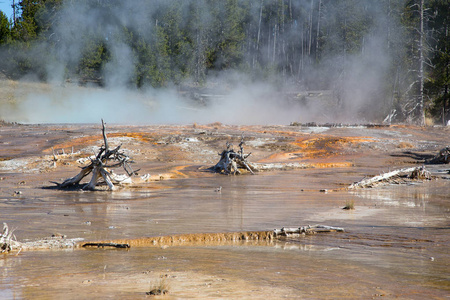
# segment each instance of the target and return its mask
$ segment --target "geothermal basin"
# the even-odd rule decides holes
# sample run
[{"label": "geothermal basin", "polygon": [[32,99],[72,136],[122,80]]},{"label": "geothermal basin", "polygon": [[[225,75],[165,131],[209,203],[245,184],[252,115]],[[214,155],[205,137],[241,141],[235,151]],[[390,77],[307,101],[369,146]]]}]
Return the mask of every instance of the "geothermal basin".
[{"label": "geothermal basin", "polygon": [[[125,249],[84,247],[39,249],[26,249],[0,255],[0,294],[2,299],[50,299],[54,298],[87,299],[100,297],[130,299],[153,297],[168,299],[191,298],[199,299],[222,298],[264,299],[271,298],[327,299],[352,298],[446,299],[450,293],[449,216],[450,184],[449,165],[425,164],[443,147],[448,145],[449,127],[377,126],[318,127],[296,126],[233,126],[216,123],[207,125],[189,125],[141,126],[107,125],[108,139],[113,146],[122,143],[140,170],[132,184],[121,186],[114,190],[84,191],[77,189],[59,189],[50,181],[60,182],[77,174],[82,161],[102,145],[101,126],[97,124],[30,125],[6,124],[0,125],[0,220],[8,224],[19,242],[39,241],[45,245],[45,239],[76,239],[80,242],[142,240],[147,238],[185,234],[208,237],[217,233],[259,231],[319,224],[341,227],[346,231],[266,240],[217,241],[146,244]],[[248,160],[269,168],[254,175],[247,174],[232,176],[212,173],[207,169],[216,163],[227,140],[237,146],[243,134],[245,141],[245,150],[252,153]],[[422,165],[432,173],[434,179],[395,184],[391,183],[372,188],[348,190],[348,186],[356,181],[396,169]],[[147,295],[153,286],[166,286],[169,294],[158,296]],[[354,204],[354,210],[341,209],[349,202]]]}]

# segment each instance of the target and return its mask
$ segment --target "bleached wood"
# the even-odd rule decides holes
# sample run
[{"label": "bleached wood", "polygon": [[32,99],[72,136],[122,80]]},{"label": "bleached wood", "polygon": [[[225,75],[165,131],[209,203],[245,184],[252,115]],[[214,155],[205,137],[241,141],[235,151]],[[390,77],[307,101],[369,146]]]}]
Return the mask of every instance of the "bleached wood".
[{"label": "bleached wood", "polygon": [[[121,151],[120,152],[121,144],[112,150],[110,150],[106,134],[106,130],[104,122],[102,118],[102,135],[104,144],[100,149],[99,153],[95,157],[91,159],[90,165],[83,167],[80,173],[73,177],[65,180],[61,185],[57,183],[59,187],[63,188],[68,186],[77,184],[87,175],[92,172],[92,177],[88,184],[84,186],[84,190],[94,190],[97,185],[100,178],[102,177],[110,190],[114,190],[114,185],[113,181],[118,182],[126,180],[129,182],[132,175],[137,174],[130,166],[131,161],[130,157]],[[123,167],[128,176],[124,179],[120,178],[115,175],[113,176],[109,169],[117,167]]]},{"label": "bleached wood", "polygon": [[405,168],[385,173],[382,174],[368,179],[364,179],[358,182],[354,183],[349,186],[349,189],[362,188],[370,186],[378,182],[385,180],[387,180],[402,173],[410,173],[414,171],[417,167],[411,167],[409,168]]}]

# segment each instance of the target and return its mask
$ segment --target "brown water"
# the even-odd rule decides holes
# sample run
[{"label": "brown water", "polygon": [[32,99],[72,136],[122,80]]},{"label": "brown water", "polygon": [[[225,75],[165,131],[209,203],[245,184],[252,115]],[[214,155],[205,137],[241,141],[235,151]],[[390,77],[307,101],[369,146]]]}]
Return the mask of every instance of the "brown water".
[{"label": "brown water", "polygon": [[[408,186],[390,186],[353,192],[337,191],[344,182],[351,182],[355,175],[346,169],[322,169],[259,174],[255,176],[227,176],[215,175],[150,183],[147,190],[125,190],[114,192],[77,192],[30,188],[22,196],[0,198],[0,219],[16,229],[18,240],[38,238],[56,233],[65,234],[70,238],[81,237],[87,240],[114,239],[192,233],[269,230],[285,226],[292,227],[316,224],[345,227],[346,233],[332,233],[282,240],[274,242],[260,241],[178,246],[136,247],[128,250],[110,249],[85,249],[50,251],[31,251],[0,257],[0,299],[81,299],[102,297],[127,299],[144,298],[151,285],[159,282],[162,276],[170,285],[170,294],[165,298],[291,298],[314,299],[357,298],[446,299],[450,293],[449,214],[449,179]],[[354,201],[356,209],[352,212],[341,209],[349,199]],[[222,185],[221,194],[213,190]]]}]

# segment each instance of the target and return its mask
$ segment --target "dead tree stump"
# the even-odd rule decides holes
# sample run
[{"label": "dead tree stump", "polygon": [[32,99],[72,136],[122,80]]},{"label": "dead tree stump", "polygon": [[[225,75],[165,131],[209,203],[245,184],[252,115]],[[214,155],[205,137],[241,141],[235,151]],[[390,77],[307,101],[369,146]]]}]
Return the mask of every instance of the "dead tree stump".
[{"label": "dead tree stump", "polygon": [[[109,148],[108,142],[105,130],[105,124],[102,119],[102,134],[104,142],[99,152],[93,160],[92,158],[89,165],[82,168],[82,170],[76,175],[63,181],[61,184],[56,183],[60,189],[79,184],[82,179],[91,173],[92,173],[91,181],[82,188],[85,190],[94,190],[99,183],[99,180],[102,178],[110,190],[114,189],[114,182],[120,182],[134,175],[139,170],[133,171],[130,165],[133,162],[130,157],[120,150],[122,144],[111,150]],[[110,169],[122,167],[129,176],[125,178],[120,178]]]},{"label": "dead tree stump", "polygon": [[447,147],[442,148],[436,156],[432,159],[428,161],[428,163],[435,164],[446,164],[450,163],[450,146],[445,146]]},{"label": "dead tree stump", "polygon": [[216,172],[221,173],[228,175],[230,174],[237,175],[236,174],[241,174],[241,171],[238,169],[243,169],[248,170],[253,176],[256,169],[251,163],[246,160],[252,153],[244,154],[244,148],[243,150],[244,141],[243,136],[239,145],[240,150],[237,152],[235,152],[231,143],[227,142],[226,145],[226,150],[224,150],[220,153],[217,153],[220,155],[220,159],[218,163],[211,169]]}]

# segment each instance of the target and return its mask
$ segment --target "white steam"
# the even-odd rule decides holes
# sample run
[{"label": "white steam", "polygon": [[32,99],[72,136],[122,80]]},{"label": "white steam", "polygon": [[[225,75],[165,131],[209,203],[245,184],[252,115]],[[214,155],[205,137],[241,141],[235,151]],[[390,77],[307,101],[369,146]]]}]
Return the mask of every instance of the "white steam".
[{"label": "white steam", "polygon": [[[355,122],[367,120],[360,117],[361,113],[369,120],[380,110],[383,99],[377,98],[383,83],[383,75],[389,66],[390,59],[383,51],[383,43],[376,34],[372,33],[367,39],[363,52],[343,57],[333,54],[322,58],[322,64],[315,65],[303,81],[308,83],[310,91],[315,81],[322,83],[327,90],[340,90],[340,104],[343,109],[337,114],[337,103],[330,103],[331,97],[309,97],[304,88],[285,86],[281,87],[265,82],[255,82],[236,72],[227,72],[208,79],[210,86],[215,84],[221,88],[207,92],[217,96],[208,98],[206,106],[198,105],[188,97],[184,97],[174,88],[154,89],[148,86],[138,90],[131,88],[129,84],[135,72],[136,59],[132,49],[125,43],[122,29],[126,27],[145,36],[145,32],[151,32],[155,24],[149,22],[149,16],[155,14],[153,3],[165,3],[156,1],[120,1],[120,6],[113,7],[106,13],[98,8],[89,5],[89,1],[83,2],[66,1],[62,9],[61,20],[50,37],[52,47],[38,46],[44,49],[51,49],[54,59],[47,62],[47,66],[49,86],[24,93],[18,86],[17,104],[1,107],[0,118],[9,121],[32,123],[96,123],[102,118],[111,123],[209,123],[216,122],[240,124],[288,124],[293,121],[304,122],[331,122],[338,121]],[[65,80],[66,66],[78,65],[88,42],[88,38],[93,36],[101,37],[108,49],[110,58],[103,68],[102,75],[105,87],[79,87],[69,84],[65,87],[60,86]],[[298,101],[286,101],[283,97],[284,91],[292,91]],[[346,60],[345,74],[339,71],[338,62]],[[299,38],[298,34],[294,31],[285,33],[290,38]],[[205,11],[204,22],[211,22],[210,15]],[[259,18],[259,9],[254,9],[255,19]]]}]

